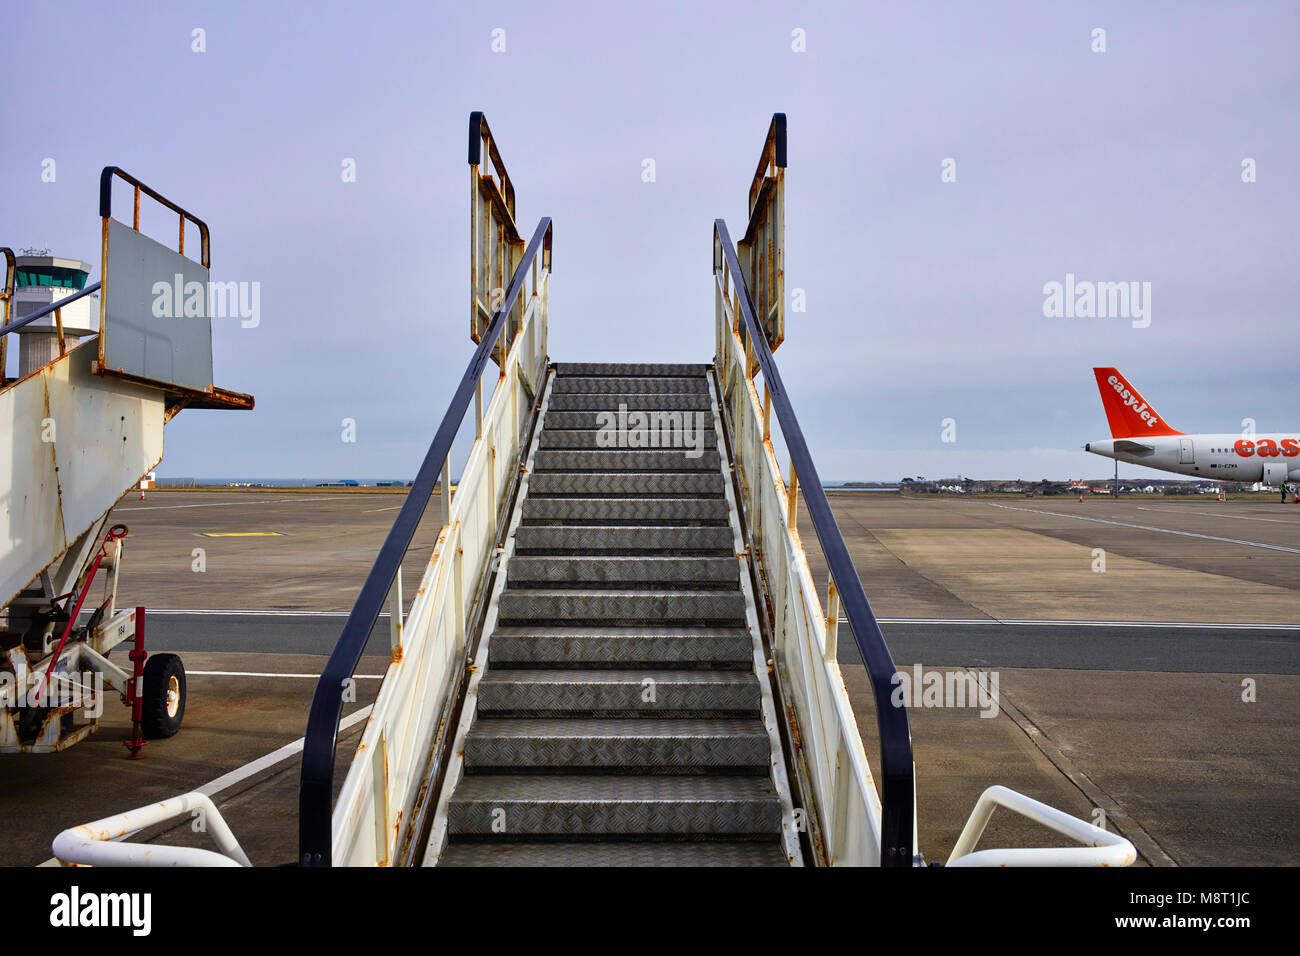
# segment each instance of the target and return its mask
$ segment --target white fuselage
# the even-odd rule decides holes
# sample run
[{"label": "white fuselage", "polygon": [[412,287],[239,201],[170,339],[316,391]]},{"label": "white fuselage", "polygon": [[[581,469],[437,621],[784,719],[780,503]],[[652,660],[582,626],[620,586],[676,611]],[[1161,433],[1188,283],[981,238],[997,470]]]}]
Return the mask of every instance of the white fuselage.
[{"label": "white fuselage", "polygon": [[1085,451],[1124,462],[1209,480],[1277,483],[1300,480],[1300,433],[1262,434],[1249,438],[1234,434],[1198,434],[1136,437],[1088,442]]}]

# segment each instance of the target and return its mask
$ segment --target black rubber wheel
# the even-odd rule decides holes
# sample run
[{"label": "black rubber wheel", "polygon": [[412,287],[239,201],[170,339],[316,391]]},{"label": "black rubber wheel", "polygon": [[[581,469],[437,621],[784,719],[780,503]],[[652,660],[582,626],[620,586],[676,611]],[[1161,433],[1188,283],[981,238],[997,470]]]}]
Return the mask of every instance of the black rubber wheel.
[{"label": "black rubber wheel", "polygon": [[143,678],[142,717],[142,732],[147,739],[163,739],[173,737],[180,728],[184,714],[186,699],[186,680],[184,666],[176,654],[162,653],[149,656],[145,663]]}]

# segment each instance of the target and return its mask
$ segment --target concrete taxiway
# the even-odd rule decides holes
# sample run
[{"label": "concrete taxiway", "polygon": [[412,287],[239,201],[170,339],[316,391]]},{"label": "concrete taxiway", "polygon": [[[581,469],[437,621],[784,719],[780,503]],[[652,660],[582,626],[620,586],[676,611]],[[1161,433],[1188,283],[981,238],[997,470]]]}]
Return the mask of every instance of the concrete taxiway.
[{"label": "concrete taxiway", "polygon": [[[835,493],[833,508],[898,666],[997,673],[1000,694],[995,709],[913,706],[921,848],[931,860],[943,860],[983,787],[999,782],[1116,829],[1132,839],[1146,864],[1294,864],[1300,856],[1300,759],[1300,507],[1260,501],[907,498]],[[182,652],[189,672],[189,705],[180,735],[150,744],[142,761],[125,760],[126,710],[110,700],[100,732],[62,755],[0,757],[0,810],[6,823],[0,863],[27,866],[49,860],[49,842],[61,828],[206,786],[256,864],[292,863],[296,847],[297,750],[315,680],[402,499],[392,494],[150,492],[144,502],[128,495],[114,515],[129,528],[118,603],[146,605],[150,649]],[[359,673],[353,721],[341,737],[339,781],[386,662],[386,621],[382,621]],[[846,628],[839,639],[844,675],[873,761],[874,703]],[[1054,843],[1041,829],[999,810],[981,845]],[[406,558],[406,581],[417,580],[437,533],[427,526]],[[185,824],[140,838],[201,844]],[[813,529],[800,523],[815,577],[824,573]]]}]

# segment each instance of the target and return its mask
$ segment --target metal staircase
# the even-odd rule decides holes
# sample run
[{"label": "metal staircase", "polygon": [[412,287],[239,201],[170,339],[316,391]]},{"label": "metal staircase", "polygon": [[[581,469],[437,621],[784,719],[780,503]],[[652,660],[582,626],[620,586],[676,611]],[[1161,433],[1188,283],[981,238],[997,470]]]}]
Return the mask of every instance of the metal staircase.
[{"label": "metal staircase", "polygon": [[[148,736],[172,736],[184,717],[184,667],[175,655],[154,655],[146,664],[144,607],[117,607],[117,578],[127,526],[113,523],[112,511],[124,494],[137,486],[162,461],[165,425],[184,408],[252,409],[253,397],[214,385],[209,297],[210,236],[207,224],[127,172],[109,165],[100,173],[101,280],[9,321],[16,260],[9,248],[0,248],[7,269],[0,292],[0,596],[0,753],[48,753],[70,747],[97,729],[105,686],[119,693],[132,711],[131,754],[139,756]],[[177,216],[176,250],[140,231],[141,196]],[[16,379],[6,379],[5,356],[10,335],[19,340],[30,335],[43,345],[25,344]],[[113,217],[113,186],[131,186],[131,224]],[[159,290],[190,296],[184,317],[159,308]],[[78,618],[100,570],[105,571],[103,597],[84,606],[89,621]],[[66,329],[62,312],[74,307],[85,316]],[[24,282],[41,283],[39,265],[30,262]],[[102,291],[93,319],[87,296]],[[186,226],[199,235],[185,254]],[[135,647],[110,659],[112,650],[130,641]]]},{"label": "metal staircase", "polygon": [[[742,554],[706,365],[557,365],[525,490],[521,496],[487,648],[487,667],[476,686],[476,713],[463,739],[463,777],[448,798],[443,865],[656,865],[785,865],[789,860],[782,836],[789,800],[773,728],[770,690],[760,685],[749,595],[742,587]],[[688,428],[615,428],[616,408],[627,418],[687,424]],[[634,447],[667,444],[687,434],[694,447]]]},{"label": "metal staircase", "polygon": [[[553,223],[543,216],[526,244],[515,223],[515,192],[485,118],[476,111],[468,123],[471,194],[471,339],[478,344],[318,681],[304,733],[299,804],[300,866],[745,865],[918,866],[913,754],[907,708],[896,696],[897,670],[827,498],[772,352],[784,338],[784,115],[774,115],[750,189],[746,236],[734,245],[722,219],[713,224],[715,354],[709,364],[553,364],[546,353]],[[1128,840],[1003,787],[987,789],[950,856],[948,866],[1128,865],[1136,856]],[[208,798],[194,792],[62,833],[54,845],[59,860],[99,864],[248,865]],[[374,703],[348,716],[367,720],[350,759],[337,748],[344,709],[357,701],[353,677],[387,607],[390,660]],[[185,817],[201,806],[221,852],[102,842],[85,837]],[[974,850],[996,806],[1022,813],[1082,845],[1064,848]],[[879,776],[873,771],[839,662],[841,623],[857,651],[874,703]],[[401,568],[426,512],[438,513],[438,537],[408,607]],[[825,592],[812,575],[798,526],[801,503],[826,561]],[[462,426],[472,421],[474,441],[454,484],[450,456]]]}]

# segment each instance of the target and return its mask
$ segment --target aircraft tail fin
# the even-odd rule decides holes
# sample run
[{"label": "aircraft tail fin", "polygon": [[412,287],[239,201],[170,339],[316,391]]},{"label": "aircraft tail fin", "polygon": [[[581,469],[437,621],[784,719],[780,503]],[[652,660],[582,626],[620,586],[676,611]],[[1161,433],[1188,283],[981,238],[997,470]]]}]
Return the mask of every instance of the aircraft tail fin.
[{"label": "aircraft tail fin", "polygon": [[1112,435],[1116,439],[1142,436],[1179,435],[1183,433],[1171,427],[1150,405],[1116,368],[1093,368]]}]

